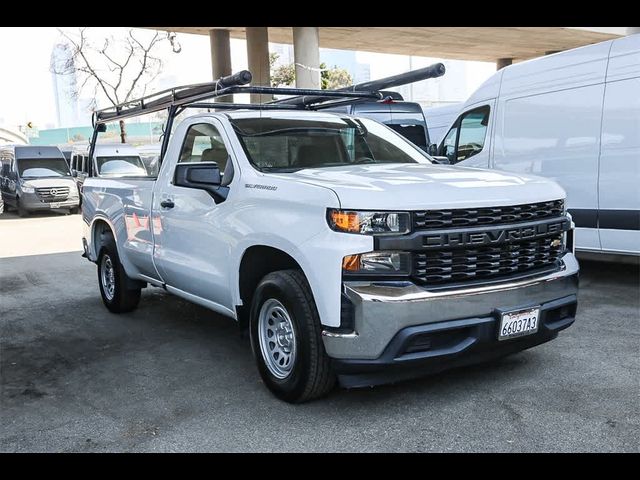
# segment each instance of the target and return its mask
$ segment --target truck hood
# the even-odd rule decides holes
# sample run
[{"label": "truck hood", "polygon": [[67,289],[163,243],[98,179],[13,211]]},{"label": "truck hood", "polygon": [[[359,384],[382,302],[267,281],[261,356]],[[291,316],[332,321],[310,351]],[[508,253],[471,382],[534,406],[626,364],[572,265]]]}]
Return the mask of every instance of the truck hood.
[{"label": "truck hood", "polygon": [[47,178],[31,178],[23,179],[24,183],[29,186],[36,188],[64,187],[68,187],[71,189],[75,187],[75,180],[71,177],[51,177]]},{"label": "truck hood", "polygon": [[353,209],[376,209],[393,210],[479,207],[533,203],[564,198],[566,194],[562,188],[554,182],[540,177],[516,174],[484,169],[427,164],[396,164],[386,165],[378,164],[301,170],[291,174],[298,180],[332,189],[337,194],[342,208]]}]

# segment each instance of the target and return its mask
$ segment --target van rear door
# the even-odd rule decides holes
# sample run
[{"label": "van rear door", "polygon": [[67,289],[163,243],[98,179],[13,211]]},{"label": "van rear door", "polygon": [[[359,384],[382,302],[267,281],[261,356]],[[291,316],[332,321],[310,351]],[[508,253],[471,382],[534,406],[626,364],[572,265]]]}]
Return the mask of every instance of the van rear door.
[{"label": "van rear door", "polygon": [[601,244],[604,251],[640,253],[640,82],[640,35],[635,35],[614,41],[611,50],[607,73],[602,125],[599,185],[599,224]]}]

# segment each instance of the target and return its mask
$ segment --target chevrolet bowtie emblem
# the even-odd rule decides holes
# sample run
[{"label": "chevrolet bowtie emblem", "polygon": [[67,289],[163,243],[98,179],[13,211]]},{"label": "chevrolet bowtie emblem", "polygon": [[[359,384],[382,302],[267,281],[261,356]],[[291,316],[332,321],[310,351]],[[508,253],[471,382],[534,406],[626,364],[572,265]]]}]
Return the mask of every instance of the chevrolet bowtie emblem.
[{"label": "chevrolet bowtie emblem", "polygon": [[561,240],[559,239],[555,239],[551,242],[551,246],[553,247],[557,247],[561,245]]}]

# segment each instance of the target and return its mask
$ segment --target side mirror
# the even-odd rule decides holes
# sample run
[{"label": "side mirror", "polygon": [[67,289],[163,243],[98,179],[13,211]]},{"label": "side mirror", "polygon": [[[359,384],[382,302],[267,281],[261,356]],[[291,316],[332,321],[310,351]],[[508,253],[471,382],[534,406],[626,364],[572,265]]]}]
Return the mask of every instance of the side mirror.
[{"label": "side mirror", "polygon": [[78,173],[76,169],[72,169],[71,172],[72,177],[77,177],[78,175]]},{"label": "side mirror", "polygon": [[96,128],[97,132],[102,133],[106,132],[107,130],[107,125],[104,123],[100,123],[96,125]]},{"label": "side mirror", "polygon": [[450,165],[451,163],[448,157],[444,156],[432,156],[433,159],[436,163],[446,165]]},{"label": "side mirror", "polygon": [[201,189],[207,191],[213,198],[217,204],[225,200],[228,194],[229,188],[221,185],[222,181],[222,177],[218,165],[214,162],[208,163],[187,163],[177,164],[175,172],[174,185],[189,188]]},{"label": "side mirror", "polygon": [[438,148],[437,144],[433,143],[427,147],[427,153],[432,156],[436,156],[438,152]]}]

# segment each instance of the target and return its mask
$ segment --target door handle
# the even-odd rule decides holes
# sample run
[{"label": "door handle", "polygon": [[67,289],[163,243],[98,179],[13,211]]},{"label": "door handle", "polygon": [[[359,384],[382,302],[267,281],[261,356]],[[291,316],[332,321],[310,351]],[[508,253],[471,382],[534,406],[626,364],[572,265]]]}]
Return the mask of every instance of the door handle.
[{"label": "door handle", "polygon": [[160,206],[163,208],[173,208],[175,205],[173,201],[169,199],[168,199],[161,201]]}]

